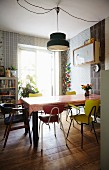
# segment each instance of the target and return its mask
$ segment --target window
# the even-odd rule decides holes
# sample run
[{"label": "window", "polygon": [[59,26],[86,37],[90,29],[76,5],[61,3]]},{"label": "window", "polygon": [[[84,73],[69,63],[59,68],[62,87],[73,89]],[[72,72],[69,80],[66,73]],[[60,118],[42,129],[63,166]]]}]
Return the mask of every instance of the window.
[{"label": "window", "polygon": [[59,54],[51,52],[50,52],[47,50],[48,49],[31,46],[27,46],[19,45],[18,64],[18,77],[20,81],[21,79],[24,87],[28,81],[29,76],[30,77],[34,78],[33,79],[36,83],[36,85],[41,93],[44,95],[54,95],[58,93],[59,93],[59,67],[59,57],[56,56]]}]

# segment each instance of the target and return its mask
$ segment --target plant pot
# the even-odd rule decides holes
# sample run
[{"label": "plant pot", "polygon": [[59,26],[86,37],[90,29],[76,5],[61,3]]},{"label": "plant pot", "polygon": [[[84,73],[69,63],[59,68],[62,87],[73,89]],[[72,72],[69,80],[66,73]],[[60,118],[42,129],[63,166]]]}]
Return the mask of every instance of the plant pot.
[{"label": "plant pot", "polygon": [[11,77],[16,77],[16,70],[11,70]]}]

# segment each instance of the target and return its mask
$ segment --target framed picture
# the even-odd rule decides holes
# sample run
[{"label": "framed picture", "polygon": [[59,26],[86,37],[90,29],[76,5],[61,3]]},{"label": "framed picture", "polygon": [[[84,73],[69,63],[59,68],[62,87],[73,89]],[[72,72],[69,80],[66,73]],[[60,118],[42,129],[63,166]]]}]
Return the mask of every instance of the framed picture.
[{"label": "framed picture", "polygon": [[94,57],[95,53],[94,55],[94,50],[95,46],[94,48],[94,43],[91,43],[87,44],[78,48],[73,51],[73,62],[75,66],[86,63],[90,63],[94,62],[95,55]]},{"label": "framed picture", "polygon": [[0,77],[4,77],[5,75],[5,70],[4,66],[0,66]]}]

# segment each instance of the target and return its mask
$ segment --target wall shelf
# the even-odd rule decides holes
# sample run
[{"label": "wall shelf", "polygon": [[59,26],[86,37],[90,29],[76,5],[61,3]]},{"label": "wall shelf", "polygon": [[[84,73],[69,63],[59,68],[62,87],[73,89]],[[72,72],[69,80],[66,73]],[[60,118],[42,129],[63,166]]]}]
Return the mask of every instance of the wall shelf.
[{"label": "wall shelf", "polygon": [[89,43],[78,48],[73,51],[73,64],[76,66],[83,64],[90,63],[94,63],[92,64],[99,63],[100,46],[100,42],[96,41],[95,42]]}]

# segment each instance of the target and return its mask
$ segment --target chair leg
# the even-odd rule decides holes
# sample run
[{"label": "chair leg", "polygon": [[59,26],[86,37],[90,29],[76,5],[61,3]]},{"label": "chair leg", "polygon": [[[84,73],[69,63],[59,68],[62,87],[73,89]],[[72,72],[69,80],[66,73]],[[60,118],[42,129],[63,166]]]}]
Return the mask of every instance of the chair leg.
[{"label": "chair leg", "polygon": [[83,123],[81,123],[81,149],[83,149]]},{"label": "chair leg", "polygon": [[68,110],[67,108],[66,118],[66,122],[68,117],[68,116],[71,111],[71,117],[72,115],[72,109],[70,107]]},{"label": "chair leg", "polygon": [[49,127],[50,130],[50,124],[48,125]]},{"label": "chair leg", "polygon": [[3,147],[3,150],[6,146],[6,145],[8,138],[11,127],[9,126],[8,126],[6,135]]},{"label": "chair leg", "polygon": [[43,155],[43,124],[42,122],[41,129],[41,155]]},{"label": "chair leg", "polygon": [[99,143],[98,140],[97,136],[94,125],[94,122],[92,122],[92,128],[94,129],[94,133],[97,141],[97,143]]},{"label": "chair leg", "polygon": [[30,126],[28,121],[28,129],[29,135],[30,143],[32,146],[32,141],[31,137]]},{"label": "chair leg", "polygon": [[[60,114],[60,121],[62,121],[62,114]],[[60,130],[61,128],[61,122],[60,124]]]},{"label": "chair leg", "polygon": [[68,115],[68,111],[67,109],[66,117],[66,121],[67,121]]},{"label": "chair leg", "polygon": [[25,137],[28,133],[28,128],[25,128]]},{"label": "chair leg", "polygon": [[8,128],[8,125],[6,125],[6,126],[3,138],[3,140],[6,136]]},{"label": "chair leg", "polygon": [[69,133],[72,122],[73,119],[71,119],[71,120],[68,131],[67,135],[67,139],[69,134]]},{"label": "chair leg", "polygon": [[56,130],[55,121],[54,123],[54,134],[56,138]]},{"label": "chair leg", "polygon": [[60,122],[62,129],[64,135],[66,146],[67,144],[67,140],[65,134],[64,128],[62,122],[60,120]]},{"label": "chair leg", "polygon": [[40,132],[41,120],[39,122],[39,134],[40,136]]}]

